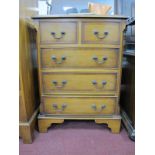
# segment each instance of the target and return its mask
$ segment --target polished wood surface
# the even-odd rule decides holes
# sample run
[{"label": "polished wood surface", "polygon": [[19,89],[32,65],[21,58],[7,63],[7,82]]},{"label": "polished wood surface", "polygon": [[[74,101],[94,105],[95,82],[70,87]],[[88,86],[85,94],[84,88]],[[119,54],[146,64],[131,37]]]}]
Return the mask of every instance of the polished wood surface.
[{"label": "polished wood surface", "polygon": [[[41,33],[40,37],[41,43],[46,44],[53,44],[51,43],[55,44],[62,43],[60,44],[71,43],[76,43],[77,41],[77,23],[75,22],[64,22],[60,20],[61,21],[50,22],[52,21],[42,22],[40,24],[40,33]],[[53,32],[53,36],[52,34]],[[65,34],[62,34],[63,33]]]},{"label": "polished wood surface", "polygon": [[92,114],[90,115],[96,114],[101,115],[99,114],[111,115],[115,113],[115,107],[117,99],[116,97],[84,97],[86,96],[80,97],[69,97],[65,96],[67,97],[45,97],[42,99],[43,105],[44,110],[40,112],[51,114],[70,114],[74,115],[79,114]]},{"label": "polished wood surface", "polygon": [[[31,59],[32,57],[30,49],[30,40],[27,26],[25,21],[21,20],[20,21],[20,46],[19,55],[20,73],[20,77],[21,95],[21,100],[20,105],[22,104],[23,109],[21,109],[21,115],[24,114],[24,110],[25,112],[25,117],[23,116],[20,117],[20,121],[28,121],[32,115],[35,109],[35,104],[34,89],[33,80],[34,82],[33,75],[33,70],[32,63]],[[22,118],[24,119],[21,119]]]},{"label": "polished wood surface", "polygon": [[32,19],[40,19],[38,20],[44,19],[42,20],[47,19],[57,19],[62,18],[60,19],[65,18],[69,19],[72,18],[81,18],[86,19],[84,18],[92,19],[90,18],[97,19],[115,19],[126,20],[128,17],[121,15],[102,15],[90,14],[92,15],[88,14],[89,15],[85,14],[86,15],[81,14],[77,14],[71,15],[72,14],[66,15],[67,14],[63,14],[59,15],[40,15],[32,16]]},{"label": "polished wood surface", "polygon": [[108,126],[108,128],[110,128],[112,133],[117,134],[120,132],[121,121],[121,117],[116,116],[114,117],[106,117],[100,116],[102,117],[95,116],[91,116],[91,118],[88,114],[88,117],[86,116],[79,117],[75,116],[55,116],[47,115],[49,116],[39,115],[38,118],[39,128],[39,132],[44,133],[46,133],[48,128],[53,124],[57,123],[58,124],[64,123],[64,120],[93,120],[96,122],[94,123],[101,124],[107,124]]},{"label": "polished wood surface", "polygon": [[[98,22],[90,21],[87,22],[87,21],[82,23],[82,43],[88,43],[93,44],[91,43],[102,44],[120,44],[120,23],[118,22],[102,21],[96,21]],[[95,32],[97,33],[95,36]],[[106,34],[107,32],[107,36]]]},{"label": "polished wood surface", "polygon": [[[39,71],[40,91],[41,101],[40,110],[41,112],[38,118],[40,132],[46,132],[49,126],[54,123],[63,123],[65,119],[86,119],[95,120],[96,123],[107,123],[114,133],[119,133],[120,127],[120,119],[119,96],[120,88],[121,70],[122,54],[123,32],[125,28],[125,17],[114,17],[110,18],[101,16],[94,18],[96,16],[84,16],[78,17],[68,16],[48,16],[46,17],[33,17],[34,21],[38,23],[38,57]],[[44,30],[47,33],[45,38],[51,37],[51,32],[57,31],[55,32],[62,35],[54,37],[50,40],[48,39],[43,42],[42,38],[44,34]],[[72,27],[71,31],[65,27],[67,26],[59,23],[67,23]],[[64,34],[60,33],[64,31],[72,36],[66,39]],[[66,42],[70,39],[72,40],[77,37],[77,42]],[[45,24],[50,31],[47,30],[40,26]],[[51,23],[55,24],[51,28]],[[76,23],[76,27],[75,25],[69,23]],[[96,118],[92,116],[96,114]],[[65,116],[70,114],[70,117]]]},{"label": "polished wood surface", "polygon": [[[117,74],[115,73],[98,73],[88,72],[84,71],[83,73],[77,73],[75,72],[71,73],[67,73],[66,71],[66,74],[62,73],[56,74],[58,73],[43,73],[42,77],[43,81],[43,93],[46,94],[52,94],[53,91],[57,91],[57,93],[62,92],[78,92],[78,91],[82,93],[83,92],[93,92],[93,93],[101,91],[102,92],[108,91],[109,93],[113,93],[116,91],[117,79]],[[66,82],[64,85],[63,82]]]},{"label": "polished wood surface", "polygon": [[[35,111],[37,107],[36,103],[34,83],[34,68],[33,64],[32,57],[33,52],[31,47],[33,43],[32,38],[35,38],[35,30],[33,30],[34,33],[29,33],[30,30],[27,23],[27,18],[33,15],[37,15],[37,13],[36,12],[29,9],[30,7],[34,7],[38,4],[36,0],[20,0],[19,19],[19,75],[20,88],[19,99],[19,115],[20,137],[22,137],[24,143],[32,143],[33,137],[33,132],[35,125],[36,115],[37,115]],[[27,124],[26,126],[23,124]],[[28,121],[33,120],[30,122]]]},{"label": "polished wood surface", "polygon": [[[42,49],[41,52],[41,64],[43,69],[54,68],[118,68],[119,66],[119,49],[115,49],[111,48],[112,49],[106,48],[52,48],[50,49]],[[53,58],[55,57],[56,59]]]},{"label": "polished wood surface", "polygon": [[29,121],[25,122],[20,122],[19,125],[19,134],[21,138],[22,136],[23,142],[23,143],[28,144],[32,143],[34,138],[34,131],[36,127],[36,120],[37,122],[36,118],[37,120],[38,109],[36,109],[31,117]]},{"label": "polished wood surface", "polygon": [[[22,95],[20,95],[19,96],[19,121],[22,120],[26,120],[24,119],[28,117],[26,117],[26,112],[24,102],[23,104],[24,100],[23,102],[24,98],[23,99]],[[21,91],[20,89],[20,94],[21,94]]]}]

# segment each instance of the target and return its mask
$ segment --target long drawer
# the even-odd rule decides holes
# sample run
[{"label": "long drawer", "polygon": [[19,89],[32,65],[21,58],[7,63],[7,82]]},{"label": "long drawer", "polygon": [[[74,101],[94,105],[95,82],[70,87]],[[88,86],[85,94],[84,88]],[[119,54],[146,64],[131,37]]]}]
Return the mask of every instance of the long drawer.
[{"label": "long drawer", "polygon": [[58,97],[42,97],[42,101],[43,107],[41,112],[45,112],[47,114],[86,114],[91,114],[100,115],[98,114],[110,115],[114,114],[117,100],[117,97],[67,97],[62,96]]},{"label": "long drawer", "polygon": [[69,68],[75,67],[74,68],[98,68],[118,68],[119,62],[119,49],[98,48],[54,48],[52,49],[42,49],[41,52],[41,62],[42,68],[66,68],[70,67]]},{"label": "long drawer", "polygon": [[92,72],[86,72],[84,71],[80,73],[74,72],[66,72],[64,73],[60,71],[59,73],[51,72],[53,73],[49,72],[50,73],[44,72],[42,74],[43,92],[45,94],[50,94],[54,92],[89,92],[87,93],[91,92],[95,93],[96,92],[114,92],[116,91],[117,81],[117,73],[106,73],[100,72],[96,73]]}]

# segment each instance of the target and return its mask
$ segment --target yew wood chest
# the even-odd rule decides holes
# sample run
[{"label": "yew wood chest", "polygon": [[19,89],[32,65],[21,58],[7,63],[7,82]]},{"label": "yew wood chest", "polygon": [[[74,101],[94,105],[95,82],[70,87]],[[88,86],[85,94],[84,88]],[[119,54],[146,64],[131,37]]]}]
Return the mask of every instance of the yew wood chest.
[{"label": "yew wood chest", "polygon": [[97,123],[106,123],[113,133],[119,133],[121,120],[119,102],[120,91],[121,71],[122,53],[123,37],[123,33],[125,26],[125,22],[126,18],[121,16],[97,16],[93,15],[89,16],[70,16],[44,16],[32,17],[38,29],[37,37],[38,43],[38,57],[40,93],[41,98],[40,111],[38,118],[40,132],[47,132],[47,129],[54,123],[62,123],[66,120],[93,120]]}]

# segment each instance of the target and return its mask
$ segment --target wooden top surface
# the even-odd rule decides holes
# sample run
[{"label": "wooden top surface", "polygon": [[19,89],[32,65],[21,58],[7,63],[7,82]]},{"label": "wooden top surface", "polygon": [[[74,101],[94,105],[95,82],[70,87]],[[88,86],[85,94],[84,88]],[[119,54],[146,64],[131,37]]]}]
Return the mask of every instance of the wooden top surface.
[{"label": "wooden top surface", "polygon": [[60,15],[59,13],[59,15],[55,14],[56,15],[45,15],[33,16],[32,19],[48,19],[63,18],[95,18],[110,19],[120,19],[124,20],[128,19],[128,17],[119,15],[106,15],[102,16],[104,15],[89,14],[70,14],[68,15],[64,14]]}]

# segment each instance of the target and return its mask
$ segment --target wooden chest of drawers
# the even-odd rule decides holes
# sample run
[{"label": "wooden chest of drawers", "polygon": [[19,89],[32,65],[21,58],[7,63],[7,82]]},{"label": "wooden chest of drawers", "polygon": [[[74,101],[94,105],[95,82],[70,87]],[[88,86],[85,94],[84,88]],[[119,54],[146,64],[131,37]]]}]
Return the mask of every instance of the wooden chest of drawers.
[{"label": "wooden chest of drawers", "polygon": [[106,123],[113,133],[119,133],[121,120],[119,108],[119,98],[121,74],[123,31],[125,27],[125,17],[113,16],[57,16],[33,17],[34,21],[38,27],[38,62],[39,70],[40,92],[41,99],[40,112],[38,117],[39,125],[39,132],[47,132],[48,127],[53,123],[63,123],[65,119],[95,120],[96,123]]}]

